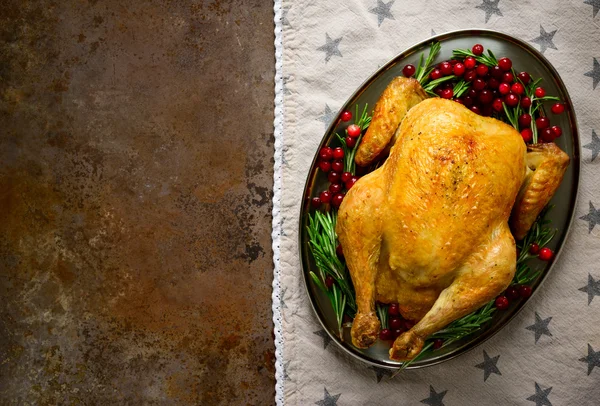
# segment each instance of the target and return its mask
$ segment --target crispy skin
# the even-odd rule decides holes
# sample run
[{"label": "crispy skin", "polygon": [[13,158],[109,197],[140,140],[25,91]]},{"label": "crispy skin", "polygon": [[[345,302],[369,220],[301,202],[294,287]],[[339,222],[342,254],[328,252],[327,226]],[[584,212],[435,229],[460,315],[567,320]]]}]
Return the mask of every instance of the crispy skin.
[{"label": "crispy skin", "polygon": [[364,136],[355,156],[355,162],[361,166],[367,166],[373,162],[389,145],[400,123],[410,109],[428,96],[415,78],[396,77],[390,83],[384,91],[376,104],[373,114],[373,119],[371,124]]},{"label": "crispy skin", "polygon": [[413,358],[420,350],[426,337],[453,321],[475,310],[504,290],[514,276],[516,252],[514,240],[508,226],[508,219],[526,172],[526,148],[519,133],[511,127],[497,120],[477,115],[458,103],[441,99],[426,99],[411,109],[398,130],[398,140],[389,157],[381,167],[358,181],[348,193],[339,210],[337,230],[356,290],[359,322],[354,324],[351,332],[353,343],[360,347],[369,346],[375,339],[379,326],[374,321],[374,301],[378,300],[385,303],[398,302],[403,316],[419,323],[397,339],[390,353],[391,359],[404,360]]},{"label": "crispy skin", "polygon": [[528,146],[527,163],[529,169],[524,183],[515,203],[510,221],[511,228],[516,239],[520,240],[524,238],[541,211],[548,203],[560,185],[570,161],[569,156],[553,143],[546,143]]}]

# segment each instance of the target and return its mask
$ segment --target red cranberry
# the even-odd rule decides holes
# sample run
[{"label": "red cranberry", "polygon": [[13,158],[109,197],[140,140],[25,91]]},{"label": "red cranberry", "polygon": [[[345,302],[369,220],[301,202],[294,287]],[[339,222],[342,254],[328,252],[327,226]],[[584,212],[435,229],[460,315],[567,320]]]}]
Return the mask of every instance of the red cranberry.
[{"label": "red cranberry", "polygon": [[346,182],[353,176],[350,172],[343,172],[341,176],[341,181],[345,183]]},{"label": "red cranberry", "polygon": [[479,95],[479,101],[483,104],[488,104],[492,102],[493,98],[492,92],[489,90],[485,89],[481,91]]},{"label": "red cranberry", "polygon": [[346,189],[349,190],[351,189],[358,180],[359,178],[356,176],[352,176],[351,179],[346,182],[345,183]]},{"label": "red cranberry", "polygon": [[497,79],[501,80],[504,74],[504,71],[498,66],[493,66],[490,71],[492,76],[493,77]]},{"label": "red cranberry", "polygon": [[498,65],[502,70],[506,71],[510,71],[512,67],[512,62],[509,58],[505,57],[502,58],[498,60]]},{"label": "red cranberry", "polygon": [[499,310],[504,310],[508,308],[509,306],[509,299],[504,296],[500,296],[496,298],[495,303],[495,307]]},{"label": "red cranberry", "polygon": [[328,175],[328,179],[330,183],[339,183],[341,179],[341,173],[336,171],[330,171]]},{"label": "red cranberry", "polygon": [[484,64],[479,64],[476,68],[476,72],[479,77],[483,77],[486,76],[489,70],[489,68]]},{"label": "red cranberry", "polygon": [[493,111],[491,104],[485,104],[481,106],[481,115],[488,117],[492,115]]},{"label": "red cranberry", "polygon": [[341,244],[338,244],[336,248],[336,255],[341,258],[345,257],[344,256],[343,252],[343,248],[342,248]]},{"label": "red cranberry", "polygon": [[532,288],[529,286],[525,285],[521,285],[519,288],[519,293],[521,298],[527,298],[531,296],[532,292]]},{"label": "red cranberry", "polygon": [[481,109],[476,105],[474,105],[470,107],[470,110],[475,113],[477,114],[481,114]]},{"label": "red cranberry", "polygon": [[503,76],[502,81],[506,83],[511,83],[514,81],[514,77],[512,73],[510,72],[505,72]]},{"label": "red cranberry", "polygon": [[525,143],[529,143],[532,141],[533,137],[533,133],[531,129],[530,128],[526,128],[521,131],[521,135]]},{"label": "red cranberry", "polygon": [[358,125],[354,124],[350,124],[352,125],[348,126],[347,131],[348,136],[356,138],[361,134],[361,129]]},{"label": "red cranberry", "polygon": [[443,339],[438,338],[433,341],[433,349],[435,350],[440,349],[443,345]]},{"label": "red cranberry", "polygon": [[337,160],[343,159],[344,155],[344,151],[343,148],[339,147],[338,147],[333,150],[333,158]]},{"label": "red cranberry", "polygon": [[548,118],[546,117],[540,117],[536,119],[536,125],[539,130],[541,130],[549,127],[550,122]]},{"label": "red cranberry", "polygon": [[539,132],[542,141],[546,142],[550,142],[554,141],[555,137],[553,131],[552,132],[551,128],[545,128]]},{"label": "red cranberry", "polygon": [[392,330],[400,329],[403,328],[403,324],[402,319],[401,319],[397,317],[391,317],[389,321],[389,325]]},{"label": "red cranberry", "polygon": [[431,79],[434,80],[438,79],[442,77],[442,72],[438,69],[437,68],[433,70],[430,75]]},{"label": "red cranberry", "polygon": [[478,91],[473,88],[472,88],[468,90],[467,95],[473,99],[476,100],[478,96]]},{"label": "red cranberry", "polygon": [[319,153],[319,159],[323,160],[324,161],[329,161],[333,159],[333,152],[332,148],[328,147],[325,147],[321,149]]},{"label": "red cranberry", "polygon": [[485,88],[486,87],[486,83],[483,79],[479,78],[478,78],[473,81],[473,88],[476,90],[481,90]]},{"label": "red cranberry", "polygon": [[523,127],[529,127],[531,124],[532,118],[530,114],[525,113],[520,116],[519,117],[518,121],[520,126]]},{"label": "red cranberry", "polygon": [[352,114],[351,112],[346,110],[347,111],[343,111],[341,115],[341,120],[344,122],[346,122],[352,119]]},{"label": "red cranberry", "polygon": [[464,66],[465,64],[466,69],[474,69],[477,63],[475,58],[470,56],[468,57],[466,57],[464,61]]},{"label": "red cranberry", "polygon": [[451,99],[453,96],[453,89],[451,88],[447,88],[449,89],[443,89],[440,95],[442,98],[447,99]]},{"label": "red cranberry", "polygon": [[453,66],[453,71],[454,75],[459,76],[459,77],[463,75],[464,74],[466,69],[464,64],[459,62]]},{"label": "red cranberry", "polygon": [[452,74],[453,72],[453,67],[451,63],[447,61],[445,61],[440,64],[440,71],[441,71],[443,75],[447,76]]},{"label": "red cranberry", "polygon": [[544,261],[548,261],[552,259],[554,255],[553,251],[549,248],[545,247],[541,249],[538,256],[540,260]]},{"label": "red cranberry", "polygon": [[518,83],[514,83],[511,87],[511,91],[516,94],[519,95],[523,94],[524,92],[524,88],[522,84],[517,82]]},{"label": "red cranberry", "polygon": [[318,197],[313,197],[311,200],[311,204],[313,208],[317,208],[321,206],[321,199]]},{"label": "red cranberry", "polygon": [[514,300],[518,298],[519,298],[519,293],[518,288],[514,285],[512,285],[508,287],[505,292],[505,296],[510,300]]},{"label": "red cranberry", "polygon": [[463,99],[461,98],[455,98],[452,100],[460,104],[464,104]]},{"label": "red cranberry", "polygon": [[538,244],[536,243],[532,243],[529,248],[529,253],[533,255],[537,255],[539,252],[540,248]]},{"label": "red cranberry", "polygon": [[525,108],[529,108],[531,105],[531,99],[528,97],[526,96],[521,99],[521,107]]},{"label": "red cranberry", "polygon": [[325,172],[326,173],[330,171],[331,169],[331,163],[328,161],[320,161],[318,164],[321,171]]},{"label": "red cranberry", "polygon": [[496,89],[499,87],[500,83],[496,78],[490,78],[488,81],[488,87],[491,89]]},{"label": "red cranberry", "polygon": [[404,320],[404,328],[407,330],[409,330],[413,328],[415,324],[414,321],[410,320]]},{"label": "red cranberry", "polygon": [[517,75],[523,84],[527,85],[529,82],[531,78],[529,74],[528,73],[523,71],[524,72],[521,72]]},{"label": "red cranberry", "polygon": [[415,74],[416,70],[415,66],[411,65],[412,64],[407,64],[403,69],[403,75],[406,77],[411,77]]},{"label": "red cranberry", "polygon": [[493,101],[492,105],[493,109],[497,112],[499,112],[503,111],[503,103],[502,99],[498,98],[497,98]]},{"label": "red cranberry", "polygon": [[379,334],[379,339],[385,341],[390,340],[393,338],[392,331],[388,329],[382,329]]},{"label": "red cranberry", "polygon": [[326,191],[322,191],[319,196],[320,198],[322,203],[326,203],[324,204],[330,203],[332,194],[329,191],[325,190]]},{"label": "red cranberry", "polygon": [[467,70],[464,75],[464,77],[465,81],[470,82],[472,82],[477,76],[476,77],[476,72],[473,70]]},{"label": "red cranberry", "polygon": [[513,107],[515,107],[519,102],[519,97],[512,93],[510,93],[505,96],[505,102],[508,106]]},{"label": "red cranberry", "polygon": [[335,281],[333,277],[330,275],[328,275],[325,280],[325,283],[328,289],[330,289],[333,285]]},{"label": "red cranberry", "polygon": [[534,92],[535,96],[535,97],[539,98],[543,98],[544,97],[546,93],[544,88],[540,87],[537,87]]},{"label": "red cranberry", "polygon": [[389,315],[396,316],[400,314],[399,309],[399,307],[397,303],[393,303],[389,305],[388,309],[388,313]]},{"label": "red cranberry", "polygon": [[392,330],[392,334],[394,339],[400,336],[405,330],[403,329],[395,329],[397,330]]},{"label": "red cranberry", "polygon": [[344,194],[343,193],[339,193],[335,195],[334,195],[331,201],[331,204],[336,208],[340,206],[344,198]]},{"label": "red cranberry", "polygon": [[562,130],[559,126],[555,125],[556,126],[552,126],[551,129],[553,133],[556,138],[561,136],[562,134]]},{"label": "red cranberry", "polygon": [[509,84],[505,83],[501,83],[498,88],[499,93],[503,95],[509,94],[511,87]]},{"label": "red cranberry", "polygon": [[332,163],[331,167],[333,171],[339,172],[342,173],[344,168],[343,161],[340,160],[336,160]]},{"label": "red cranberry", "polygon": [[350,148],[354,148],[357,142],[357,138],[349,136],[345,138],[346,145]]},{"label": "red cranberry", "polygon": [[329,191],[334,195],[339,193],[342,191],[342,187],[341,184],[337,183],[331,183],[329,187]]},{"label": "red cranberry", "polygon": [[560,103],[554,103],[556,104],[552,105],[551,110],[553,114],[559,114],[563,113],[565,109],[564,104]]},{"label": "red cranberry", "polygon": [[484,47],[480,44],[475,44],[472,48],[472,53],[478,56],[484,53]]},{"label": "red cranberry", "polygon": [[463,104],[467,107],[469,107],[473,105],[473,98],[469,96],[465,96],[463,99]]}]

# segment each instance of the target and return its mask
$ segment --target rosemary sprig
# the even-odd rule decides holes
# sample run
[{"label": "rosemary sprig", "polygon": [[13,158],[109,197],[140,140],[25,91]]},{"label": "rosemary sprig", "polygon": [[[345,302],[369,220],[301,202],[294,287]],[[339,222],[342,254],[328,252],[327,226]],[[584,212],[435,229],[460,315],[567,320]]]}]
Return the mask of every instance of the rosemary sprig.
[{"label": "rosemary sprig", "polygon": [[432,67],[433,61],[439,53],[441,49],[441,44],[437,41],[432,43],[427,58],[423,64],[424,54],[421,54],[419,63],[416,69],[415,74],[415,78],[419,81],[422,86],[429,80],[429,76],[431,72],[434,68]]},{"label": "rosemary sprig", "polygon": [[471,84],[463,79],[462,79],[454,85],[453,92],[453,96],[456,98],[460,97],[469,90],[470,85]]},{"label": "rosemary sprig", "polygon": [[471,57],[475,58],[477,62],[487,65],[488,67],[492,67],[498,64],[498,62],[495,56],[492,51],[488,49],[488,55],[483,54],[481,55],[476,55],[471,51],[467,49],[454,49],[452,54],[454,59],[462,59],[467,57]]},{"label": "rosemary sprig", "polygon": [[429,94],[437,97],[437,94],[434,93],[433,89],[435,89],[439,84],[452,80],[456,79],[456,76],[452,75],[450,75],[433,80],[423,86],[423,89]]},{"label": "rosemary sprig", "polygon": [[327,288],[318,276],[311,270],[310,275],[315,284],[322,290],[326,293],[330,301],[335,314],[338,328],[338,335],[343,342],[343,317],[346,304],[347,297],[340,289],[336,284],[332,285],[331,289],[327,289]]},{"label": "rosemary sprig", "polygon": [[365,104],[361,116],[358,115],[359,110],[357,104],[355,109],[356,115],[354,116],[359,118],[356,123],[361,129],[361,134],[357,140],[356,144],[352,148],[348,146],[346,140],[347,134],[347,129],[346,134],[345,138],[336,133],[336,136],[341,144],[344,151],[344,171],[352,173],[353,175],[355,174],[356,166],[354,159],[359,145],[362,139],[362,135],[370,125],[372,117],[368,112],[368,104]]},{"label": "rosemary sprig", "polygon": [[382,330],[383,329],[388,329],[388,306],[384,304],[377,303],[377,311],[378,317],[380,321]]}]

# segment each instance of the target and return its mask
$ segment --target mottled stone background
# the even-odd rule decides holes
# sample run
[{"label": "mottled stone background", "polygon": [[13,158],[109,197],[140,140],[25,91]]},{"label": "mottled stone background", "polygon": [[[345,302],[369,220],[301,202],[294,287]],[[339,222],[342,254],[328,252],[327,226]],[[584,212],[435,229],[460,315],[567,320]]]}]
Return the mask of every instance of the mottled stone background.
[{"label": "mottled stone background", "polygon": [[273,22],[271,1],[99,1],[95,0],[37,1],[4,0],[0,8],[0,304],[0,404],[271,404],[274,396],[271,308],[272,255],[270,249],[271,218],[273,87]]}]

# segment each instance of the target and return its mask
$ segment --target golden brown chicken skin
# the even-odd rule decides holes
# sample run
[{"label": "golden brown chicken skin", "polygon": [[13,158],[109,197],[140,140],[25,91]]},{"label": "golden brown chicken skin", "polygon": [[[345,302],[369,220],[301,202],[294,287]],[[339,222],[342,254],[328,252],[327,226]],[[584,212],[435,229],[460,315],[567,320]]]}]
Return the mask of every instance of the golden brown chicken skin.
[{"label": "golden brown chicken skin", "polygon": [[[364,349],[376,341],[380,325],[375,312],[375,302],[398,303],[403,317],[416,322],[414,327],[397,338],[390,352],[390,359],[405,360],[414,358],[422,348],[425,339],[451,322],[475,310],[491,300],[508,286],[514,275],[516,264],[515,242],[508,223],[517,196],[531,205],[522,209],[515,208],[521,229],[529,226],[532,213],[534,219],[560,184],[568,158],[562,151],[544,146],[538,161],[546,163],[548,172],[535,181],[528,166],[526,147],[519,133],[511,127],[495,119],[479,116],[458,103],[436,98],[422,101],[411,108],[397,130],[397,139],[389,157],[380,168],[360,179],[347,194],[338,212],[337,231],[356,291],[358,311],[351,330],[353,345]],[[546,193],[531,192],[548,178]]]}]

